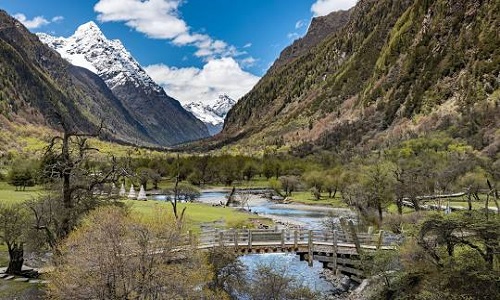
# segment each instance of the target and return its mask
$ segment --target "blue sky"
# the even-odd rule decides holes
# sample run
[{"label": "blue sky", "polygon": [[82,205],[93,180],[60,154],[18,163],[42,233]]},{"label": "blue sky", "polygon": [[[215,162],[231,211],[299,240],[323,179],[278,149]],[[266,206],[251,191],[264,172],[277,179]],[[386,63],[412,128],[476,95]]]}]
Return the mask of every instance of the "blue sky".
[{"label": "blue sky", "polygon": [[200,101],[209,102],[216,98],[218,94],[225,93],[234,98],[239,98],[251,88],[265,72],[277,57],[283,48],[305,33],[312,17],[353,6],[357,0],[155,0],[80,0],[76,1],[60,0],[0,0],[0,7],[23,22],[33,32],[44,32],[52,35],[68,37],[73,34],[78,26],[89,21],[96,22],[108,39],[120,39],[125,46],[154,79],[171,95],[183,102]]}]

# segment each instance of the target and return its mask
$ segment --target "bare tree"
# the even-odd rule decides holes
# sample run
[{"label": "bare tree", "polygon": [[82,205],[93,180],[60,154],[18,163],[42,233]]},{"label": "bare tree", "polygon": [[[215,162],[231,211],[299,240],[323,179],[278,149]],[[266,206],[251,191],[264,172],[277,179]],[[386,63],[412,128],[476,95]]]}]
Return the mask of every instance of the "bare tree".
[{"label": "bare tree", "polygon": [[244,209],[246,208],[249,212],[250,210],[249,201],[251,200],[252,196],[250,193],[246,193],[240,192],[238,195],[238,200],[237,200],[241,208]]},{"label": "bare tree", "polygon": [[293,191],[295,191],[298,187],[300,183],[300,181],[298,177],[296,176],[281,176],[279,179],[281,183],[281,185],[285,192],[285,197],[290,196],[291,196]]},{"label": "bare tree", "polygon": [[61,248],[61,264],[49,275],[50,283],[48,289],[49,296],[55,299],[202,299],[207,291],[203,288],[209,280],[209,269],[200,253],[194,247],[186,245],[176,219],[164,211],[157,211],[154,217],[148,219],[132,217],[123,210],[112,206],[99,209],[92,213],[79,229],[73,232]]},{"label": "bare tree", "polygon": [[302,283],[294,276],[290,274],[288,269],[285,265],[281,267],[263,264],[260,264],[254,272],[252,277],[247,287],[247,294],[249,299],[256,300],[297,300],[301,299],[305,300],[310,299],[319,299],[319,294],[313,291]]},{"label": "bare tree", "polygon": [[238,258],[238,255],[233,248],[215,247],[208,251],[207,257],[213,274],[212,282],[209,285],[212,290],[217,291],[223,291],[233,298],[237,298],[238,292],[246,283],[246,268]]},{"label": "bare tree", "polygon": [[[81,216],[99,205],[104,199],[97,194],[98,190],[105,184],[110,183],[116,180],[116,161],[113,156],[108,164],[102,163],[94,169],[90,168],[90,153],[100,151],[89,144],[89,137],[98,137],[102,126],[94,133],[79,133],[71,131],[65,126],[63,126],[64,131],[62,135],[53,137],[47,147],[42,162],[43,179],[51,185],[52,193],[47,197],[40,198],[40,203],[31,202],[29,206],[35,217],[36,228],[46,233],[49,244],[54,247],[56,243],[69,235],[78,222]],[[42,215],[50,212],[51,216]]]}]

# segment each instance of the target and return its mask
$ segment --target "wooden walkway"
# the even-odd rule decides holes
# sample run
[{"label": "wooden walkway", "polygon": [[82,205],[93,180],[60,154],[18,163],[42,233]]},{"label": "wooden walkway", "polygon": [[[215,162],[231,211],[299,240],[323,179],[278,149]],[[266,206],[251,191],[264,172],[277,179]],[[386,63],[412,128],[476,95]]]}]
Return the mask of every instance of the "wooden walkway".
[{"label": "wooden walkway", "polygon": [[383,238],[385,232],[381,231],[377,234],[347,234],[341,231],[335,231],[331,232],[314,230],[281,230],[271,229],[259,230],[239,229],[237,230],[206,230],[201,233],[197,242],[199,249],[208,249],[216,247],[232,247],[236,252],[244,254],[257,253],[296,253],[302,261],[307,261],[311,266],[314,260],[322,263],[324,268],[328,268],[350,276],[353,280],[361,281],[364,277],[363,272],[360,268],[360,253],[381,250],[395,250],[395,244]]}]

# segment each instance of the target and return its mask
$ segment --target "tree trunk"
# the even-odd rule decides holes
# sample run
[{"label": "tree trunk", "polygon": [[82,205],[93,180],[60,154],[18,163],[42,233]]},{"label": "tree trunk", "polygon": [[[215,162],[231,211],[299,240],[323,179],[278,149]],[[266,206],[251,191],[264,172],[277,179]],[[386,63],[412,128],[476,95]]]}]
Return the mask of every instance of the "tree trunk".
[{"label": "tree trunk", "polygon": [[8,245],[9,257],[9,264],[6,273],[9,274],[21,275],[22,273],[22,268],[24,261],[24,256],[23,243],[18,244],[14,243],[15,244],[10,244]]},{"label": "tree trunk", "polygon": [[396,202],[398,213],[400,215],[402,215],[403,211],[403,200],[401,199],[397,199]]},{"label": "tree trunk", "polygon": [[471,196],[472,198],[471,194],[470,187],[467,193],[467,194],[468,210],[471,211],[472,211],[472,201]]},{"label": "tree trunk", "polygon": [[498,202],[499,198],[499,195],[498,190],[495,189],[494,194],[494,200],[497,210],[497,214],[500,214],[500,209],[499,200]]},{"label": "tree trunk", "polygon": [[489,241],[485,243],[485,254],[484,258],[489,269],[489,270],[493,270],[494,264],[495,251],[494,250],[490,245]]},{"label": "tree trunk", "polygon": [[378,211],[380,224],[382,224],[383,218],[383,211],[382,206],[380,202],[378,202],[377,207],[377,209]]},{"label": "tree trunk", "polygon": [[71,172],[73,168],[70,155],[69,148],[70,147],[69,142],[70,136],[66,131],[63,136],[62,151],[62,156],[63,164],[62,177],[63,181],[62,186],[62,191],[64,212],[64,216],[61,223],[61,232],[57,234],[59,239],[64,239],[70,232],[72,228],[71,223],[72,200],[71,197]]},{"label": "tree trunk", "polygon": [[412,198],[411,201],[413,205],[416,212],[420,211],[419,200],[415,198]]}]

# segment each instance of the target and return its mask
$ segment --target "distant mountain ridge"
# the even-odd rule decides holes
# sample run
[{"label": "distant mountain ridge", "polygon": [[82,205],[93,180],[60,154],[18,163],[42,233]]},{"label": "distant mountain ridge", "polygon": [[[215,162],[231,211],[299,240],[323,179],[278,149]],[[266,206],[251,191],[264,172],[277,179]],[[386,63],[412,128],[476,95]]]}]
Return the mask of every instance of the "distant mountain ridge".
[{"label": "distant mountain ridge", "polygon": [[192,102],[188,104],[184,105],[184,108],[192,113],[196,117],[204,123],[205,123],[210,134],[210,135],[214,135],[218,133],[222,130],[225,118],[230,109],[236,104],[236,100],[234,100],[228,96],[224,94],[219,96],[219,99],[215,103],[211,105],[207,105],[200,102]]},{"label": "distant mountain ridge", "polygon": [[[451,2],[444,0],[423,1],[395,0],[360,0],[350,12],[345,24],[322,34],[323,38],[315,43],[305,44],[297,54],[290,47],[284,50],[279,60],[249,93],[242,97],[228,114],[222,133],[212,141],[216,144],[239,143],[256,146],[311,143],[324,148],[347,152],[352,147],[374,149],[383,144],[392,144],[405,139],[438,131],[442,131],[452,137],[463,139],[476,148],[493,156],[500,151],[500,59],[500,37],[498,33],[500,26],[500,2],[495,0],[483,1],[459,0]],[[309,33],[301,40],[307,40]]]},{"label": "distant mountain ridge", "polygon": [[148,134],[158,145],[167,146],[208,137],[208,131],[202,123],[182,107],[178,101],[168,96],[162,88],[154,82],[139,64],[125,48],[119,40],[108,40],[94,22],[89,22],[80,26],[73,35],[67,38],[61,37],[55,37],[41,33],[37,34],[41,41],[60,53],[62,57],[73,64],[87,69],[101,77],[112,92],[122,103],[130,115],[138,121]]}]

